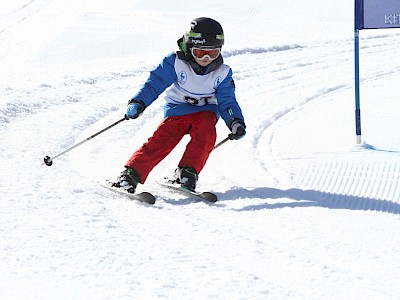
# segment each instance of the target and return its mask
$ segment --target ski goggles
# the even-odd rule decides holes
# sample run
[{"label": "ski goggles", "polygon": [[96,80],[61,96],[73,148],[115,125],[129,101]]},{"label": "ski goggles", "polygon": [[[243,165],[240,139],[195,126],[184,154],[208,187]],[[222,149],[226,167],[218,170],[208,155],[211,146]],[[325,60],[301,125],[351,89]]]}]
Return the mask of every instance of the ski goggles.
[{"label": "ski goggles", "polygon": [[219,56],[221,48],[208,48],[192,47],[191,50],[192,56],[200,60],[205,60],[203,59],[207,58],[211,60],[214,60]]}]

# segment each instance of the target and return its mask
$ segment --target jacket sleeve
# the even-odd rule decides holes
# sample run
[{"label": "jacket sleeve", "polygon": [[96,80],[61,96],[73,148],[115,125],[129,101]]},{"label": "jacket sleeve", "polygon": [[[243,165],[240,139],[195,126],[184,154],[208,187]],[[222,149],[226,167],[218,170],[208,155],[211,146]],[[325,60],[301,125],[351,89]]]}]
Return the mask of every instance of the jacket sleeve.
[{"label": "jacket sleeve", "polygon": [[231,124],[235,120],[241,120],[244,124],[244,118],[240,107],[236,99],[235,92],[235,86],[234,81],[232,77],[232,70],[230,69],[226,77],[220,84],[217,88],[216,93],[218,104],[219,111],[222,118],[225,122],[229,129]]},{"label": "jacket sleeve", "polygon": [[147,80],[141,87],[139,91],[131,98],[138,101],[142,101],[146,107],[150,105],[154,100],[156,100],[161,93],[175,82],[177,78],[174,65],[175,65],[176,53],[171,53],[165,57],[162,61],[155,69],[151,71],[149,76]]}]

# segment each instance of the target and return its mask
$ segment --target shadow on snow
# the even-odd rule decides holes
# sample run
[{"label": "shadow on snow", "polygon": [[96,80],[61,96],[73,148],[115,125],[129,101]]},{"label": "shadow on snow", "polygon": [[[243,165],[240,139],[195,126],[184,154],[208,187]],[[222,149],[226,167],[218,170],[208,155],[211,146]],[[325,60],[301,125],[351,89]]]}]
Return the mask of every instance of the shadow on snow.
[{"label": "shadow on snow", "polygon": [[386,212],[396,214],[400,214],[400,204],[392,201],[348,195],[344,195],[314,190],[304,190],[296,188],[285,190],[263,187],[251,189],[238,188],[227,191],[223,193],[216,193],[221,201],[233,199],[248,198],[271,199],[277,199],[284,198],[294,200],[294,202],[270,203],[253,204],[234,210],[241,211],[247,211],[265,209],[273,209],[289,207],[293,208],[298,207],[321,207],[333,209],[342,209]]}]

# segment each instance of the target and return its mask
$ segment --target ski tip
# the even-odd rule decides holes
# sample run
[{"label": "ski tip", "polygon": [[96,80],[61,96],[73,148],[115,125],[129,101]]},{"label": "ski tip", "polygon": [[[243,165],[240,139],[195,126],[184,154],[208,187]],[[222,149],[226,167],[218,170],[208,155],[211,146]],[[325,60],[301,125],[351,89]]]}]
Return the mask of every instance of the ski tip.
[{"label": "ski tip", "polygon": [[144,203],[145,202],[152,205],[155,204],[156,200],[156,197],[152,194],[148,192],[141,192],[140,194],[136,194],[141,196],[139,197],[143,197],[145,199]]},{"label": "ski tip", "polygon": [[214,203],[218,201],[218,197],[213,193],[209,192],[204,192],[200,194],[202,198],[203,198],[208,201]]}]

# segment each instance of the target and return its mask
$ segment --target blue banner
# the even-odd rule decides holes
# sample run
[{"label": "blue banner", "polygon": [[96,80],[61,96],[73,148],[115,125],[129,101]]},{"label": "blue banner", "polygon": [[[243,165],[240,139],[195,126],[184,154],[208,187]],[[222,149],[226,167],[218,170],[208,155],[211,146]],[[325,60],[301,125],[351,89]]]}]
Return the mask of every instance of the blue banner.
[{"label": "blue banner", "polygon": [[355,0],[355,29],[370,29],[393,28],[400,28],[400,0]]}]

